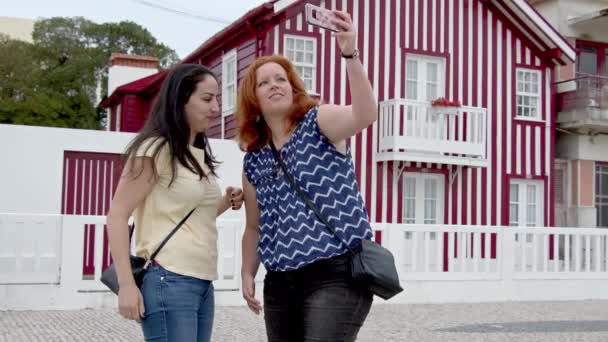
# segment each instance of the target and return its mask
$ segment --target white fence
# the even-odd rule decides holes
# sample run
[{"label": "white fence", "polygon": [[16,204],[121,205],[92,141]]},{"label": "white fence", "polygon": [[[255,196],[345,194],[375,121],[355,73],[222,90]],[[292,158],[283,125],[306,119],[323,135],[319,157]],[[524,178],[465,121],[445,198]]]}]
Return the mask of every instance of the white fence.
[{"label": "white fence", "polygon": [[[608,299],[608,230],[575,228],[530,228],[463,226],[428,226],[385,224],[377,224],[373,227],[381,233],[383,244],[393,252],[405,291],[389,302],[469,302],[515,300],[553,300]],[[12,309],[21,310],[90,308],[116,306],[116,298],[98,281],[103,265],[107,264],[104,232],[105,216],[72,216],[0,214],[0,310]],[[240,290],[240,242],[243,226],[241,219],[218,220],[218,269],[220,278],[216,283],[218,305],[243,305]],[[85,228],[88,224],[95,226],[94,249],[85,248]],[[94,253],[93,275],[83,274],[84,261],[92,259],[85,253]],[[261,282],[258,287],[258,297],[262,293]],[[264,279],[262,269],[257,280]]]}]

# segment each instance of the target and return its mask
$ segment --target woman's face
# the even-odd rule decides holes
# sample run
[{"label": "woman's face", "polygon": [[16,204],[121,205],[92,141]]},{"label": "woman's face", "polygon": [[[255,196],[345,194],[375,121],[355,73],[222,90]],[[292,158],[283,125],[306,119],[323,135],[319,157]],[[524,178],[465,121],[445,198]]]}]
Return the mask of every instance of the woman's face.
[{"label": "woman's face", "polygon": [[187,122],[193,135],[203,132],[208,128],[213,117],[217,116],[219,112],[219,104],[217,99],[218,95],[218,84],[214,77],[207,75],[203,80],[197,83],[193,92],[184,107]]},{"label": "woman's face", "polygon": [[288,78],[285,70],[278,63],[270,62],[259,67],[256,71],[256,96],[262,113],[269,115],[288,113],[293,103],[293,90]]}]

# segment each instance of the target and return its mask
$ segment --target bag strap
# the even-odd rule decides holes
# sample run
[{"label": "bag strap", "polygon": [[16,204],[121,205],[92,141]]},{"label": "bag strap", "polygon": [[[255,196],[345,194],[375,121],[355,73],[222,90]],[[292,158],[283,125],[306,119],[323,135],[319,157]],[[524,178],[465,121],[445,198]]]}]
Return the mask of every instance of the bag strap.
[{"label": "bag strap", "polygon": [[339,241],[343,243],[351,254],[355,254],[346,241],[338,235],[335,229],[328,221],[320,212],[316,206],[310,198],[299,186],[285,165],[272,140],[270,140],[270,146],[272,150],[274,156],[276,160],[279,164],[284,173],[292,187],[309,208],[313,211],[318,218]]}]

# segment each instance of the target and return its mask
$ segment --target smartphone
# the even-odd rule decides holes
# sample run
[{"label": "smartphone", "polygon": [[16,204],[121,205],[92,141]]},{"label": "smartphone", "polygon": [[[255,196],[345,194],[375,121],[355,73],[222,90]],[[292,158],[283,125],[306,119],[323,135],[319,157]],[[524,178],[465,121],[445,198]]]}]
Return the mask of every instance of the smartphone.
[{"label": "smartphone", "polygon": [[330,10],[307,3],[305,7],[306,15],[306,20],[308,24],[312,25],[335,32],[339,29],[330,20],[335,17],[334,13]]}]

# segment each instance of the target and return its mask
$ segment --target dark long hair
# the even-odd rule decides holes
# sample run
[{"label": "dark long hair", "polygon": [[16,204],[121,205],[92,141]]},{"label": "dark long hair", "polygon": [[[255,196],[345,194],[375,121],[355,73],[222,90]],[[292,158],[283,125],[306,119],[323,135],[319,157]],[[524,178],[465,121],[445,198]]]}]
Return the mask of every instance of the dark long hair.
[{"label": "dark long hair", "polygon": [[[194,173],[198,174],[201,179],[208,176],[188,148],[189,142],[190,128],[186,120],[184,107],[195,90],[197,84],[209,77],[217,78],[213,72],[204,66],[196,64],[180,64],[172,69],[166,77],[162,85],[145,124],[127,148],[124,156],[126,160],[130,159],[134,161],[134,156],[143,154],[147,155],[147,150],[154,146],[151,156],[154,160],[163,146],[167,143],[170,150],[172,174],[169,186],[173,183],[177,172],[177,162]],[[195,138],[193,146],[205,150],[205,163],[212,174],[216,175],[215,169],[219,163],[213,156],[207,137],[204,133],[198,133]],[[152,144],[146,144],[145,149],[142,153],[138,153],[144,142],[151,138]],[[134,162],[132,162],[130,172],[134,171]],[[154,173],[156,173],[156,166],[153,162]],[[143,169],[140,169],[137,177]]]}]

